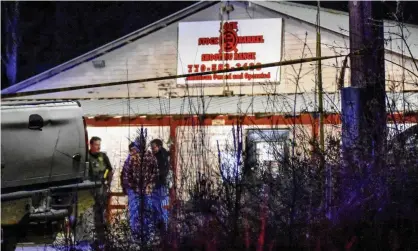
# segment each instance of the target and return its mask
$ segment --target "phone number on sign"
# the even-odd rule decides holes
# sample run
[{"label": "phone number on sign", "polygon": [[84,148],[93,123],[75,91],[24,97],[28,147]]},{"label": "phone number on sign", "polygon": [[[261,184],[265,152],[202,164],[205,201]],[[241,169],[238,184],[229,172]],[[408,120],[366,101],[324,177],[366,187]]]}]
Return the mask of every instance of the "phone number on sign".
[{"label": "phone number on sign", "polygon": [[[242,67],[246,68],[245,67],[259,66],[262,64],[260,63],[246,63],[244,64],[236,63],[235,66],[230,66],[230,64],[212,64],[209,66],[208,66],[204,64],[193,64],[188,65],[188,73],[195,73],[211,71],[215,71],[227,69],[233,69]],[[261,69],[262,68],[257,68],[254,70],[260,71]],[[249,70],[253,70],[255,69],[251,69]]]}]

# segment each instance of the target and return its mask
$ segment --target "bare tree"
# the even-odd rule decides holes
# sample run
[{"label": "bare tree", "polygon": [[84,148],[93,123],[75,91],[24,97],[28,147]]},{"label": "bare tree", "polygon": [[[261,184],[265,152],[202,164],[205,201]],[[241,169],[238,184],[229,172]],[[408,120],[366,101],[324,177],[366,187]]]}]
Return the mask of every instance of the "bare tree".
[{"label": "bare tree", "polygon": [[[408,120],[406,115],[416,112],[416,103],[411,103],[402,91],[398,96],[398,83],[407,84],[407,74],[416,79],[418,68],[405,65],[407,60],[392,63],[402,69],[401,80],[388,78],[389,93],[387,97],[389,119],[389,134],[386,152],[380,156],[387,163],[381,172],[371,174],[368,169],[368,161],[345,163],[341,157],[341,125],[329,121],[325,130],[325,145],[323,151],[319,146],[318,136],[311,133],[318,120],[313,116],[310,124],[298,124],[298,111],[312,114],[317,111],[317,102],[299,93],[308,93],[312,90],[305,90],[302,82],[315,70],[315,66],[301,64],[289,66],[286,70],[286,82],[295,89],[289,96],[280,93],[278,82],[263,83],[266,96],[266,116],[281,114],[286,116],[286,130],[267,130],[279,128],[273,122],[265,127],[254,125],[244,125],[242,117],[252,117],[252,103],[247,104],[248,110],[238,110],[234,124],[223,139],[214,140],[209,128],[203,121],[210,116],[206,112],[209,97],[185,97],[183,105],[183,121],[191,121],[178,129],[176,146],[179,172],[176,182],[177,197],[179,201],[170,217],[171,232],[160,239],[168,239],[171,245],[167,250],[190,248],[197,250],[275,250],[280,249],[296,250],[382,250],[388,247],[392,250],[417,250],[416,227],[418,223],[414,210],[417,206],[418,182],[418,126]],[[134,246],[131,241],[126,210],[122,210],[109,225],[108,241],[114,250],[132,250]],[[323,61],[323,69],[335,69],[335,92],[343,87],[348,61]],[[325,108],[324,120],[328,119],[328,113],[340,114],[338,94],[324,93]],[[321,45],[338,55],[344,54],[348,51],[346,39],[336,42]],[[303,46],[299,57],[303,58],[315,53],[308,42],[308,33],[301,37],[293,34]],[[264,144],[255,144],[248,140],[250,131],[252,136],[259,139]],[[260,150],[266,150],[269,159],[259,158]],[[203,90],[186,88],[186,92],[203,92]],[[389,76],[393,74],[390,66],[385,69]],[[151,248],[161,246],[158,239]],[[400,33],[401,41],[406,41]],[[359,156],[364,149],[360,147]],[[161,115],[165,112],[161,107]]]},{"label": "bare tree", "polygon": [[18,46],[19,44],[19,26],[18,28],[19,20],[19,1],[14,2],[2,3],[2,8],[4,8],[5,20],[4,24],[5,38],[5,51],[2,51],[2,64],[4,64],[8,81],[8,86],[12,86],[16,83],[17,75]]}]

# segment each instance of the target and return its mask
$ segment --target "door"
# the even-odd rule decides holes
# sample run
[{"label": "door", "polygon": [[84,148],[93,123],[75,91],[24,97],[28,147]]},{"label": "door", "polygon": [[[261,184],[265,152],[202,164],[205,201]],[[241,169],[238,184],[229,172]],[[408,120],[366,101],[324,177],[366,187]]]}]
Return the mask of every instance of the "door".
[{"label": "door", "polygon": [[54,151],[52,157],[52,164],[50,181],[54,182],[67,180],[82,179],[85,173],[86,166],[85,163],[87,150],[85,130],[82,109],[77,105],[60,105],[50,109],[49,113],[53,121],[50,129],[53,133],[55,142],[54,147]]},{"label": "door", "polygon": [[4,161],[4,168],[2,168],[2,188],[32,185],[47,182],[51,172],[52,159],[51,158],[55,144],[53,134],[56,134],[56,130],[49,130],[47,125],[49,122],[49,117],[47,112],[34,109],[27,109],[20,108],[2,109],[2,126],[1,130],[2,150],[2,161]]},{"label": "door", "polygon": [[18,187],[23,186],[45,184],[52,185],[53,182],[60,182],[65,180],[82,178],[84,176],[85,166],[84,162],[86,154],[86,148],[85,135],[81,108],[75,103],[56,103],[52,104],[45,104],[27,105],[8,107],[2,107],[1,136],[3,146],[2,151],[2,159],[5,163],[2,173],[2,188]]}]

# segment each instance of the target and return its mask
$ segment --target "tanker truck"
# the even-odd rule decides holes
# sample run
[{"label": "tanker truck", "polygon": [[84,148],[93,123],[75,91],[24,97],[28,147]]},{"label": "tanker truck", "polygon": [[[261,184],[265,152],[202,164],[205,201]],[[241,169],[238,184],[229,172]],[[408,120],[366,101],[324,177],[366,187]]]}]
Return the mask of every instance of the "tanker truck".
[{"label": "tanker truck", "polygon": [[65,232],[69,242],[75,241],[75,232],[80,232],[78,228],[82,227],[82,219],[86,212],[91,209],[94,201],[91,190],[101,186],[101,184],[90,181],[88,177],[88,138],[85,121],[80,103],[76,102],[3,102],[1,106],[1,232],[2,250],[15,250],[17,242],[46,243],[54,242],[58,233]]}]

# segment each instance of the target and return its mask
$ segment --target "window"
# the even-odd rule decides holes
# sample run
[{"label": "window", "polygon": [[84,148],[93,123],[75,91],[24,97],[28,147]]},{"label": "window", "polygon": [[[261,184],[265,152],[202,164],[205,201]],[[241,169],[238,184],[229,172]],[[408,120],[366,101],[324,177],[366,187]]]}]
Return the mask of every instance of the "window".
[{"label": "window", "polygon": [[271,161],[284,160],[284,153],[285,151],[284,142],[257,142],[256,145],[257,158],[259,162],[267,161]]},{"label": "window", "polygon": [[250,129],[247,134],[246,149],[247,154],[246,159],[246,169],[253,170],[257,169],[260,171],[270,171],[274,175],[278,174],[280,166],[283,164],[287,157],[287,144],[286,144],[289,134],[289,129]]}]

